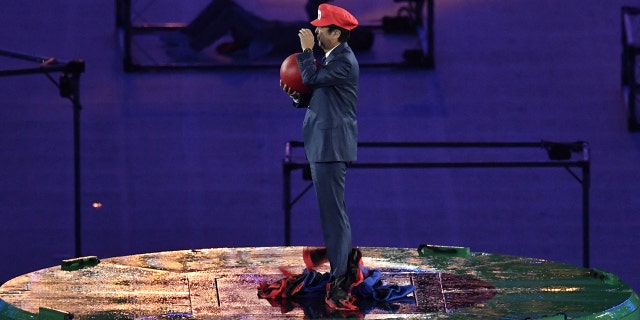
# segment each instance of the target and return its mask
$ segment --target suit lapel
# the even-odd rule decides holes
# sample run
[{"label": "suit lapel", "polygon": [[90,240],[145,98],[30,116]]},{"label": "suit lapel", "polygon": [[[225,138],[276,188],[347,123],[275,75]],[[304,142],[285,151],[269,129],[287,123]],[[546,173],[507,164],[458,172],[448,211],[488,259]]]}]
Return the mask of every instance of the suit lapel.
[{"label": "suit lapel", "polygon": [[337,55],[342,53],[345,49],[347,47],[348,47],[347,43],[342,43],[337,46],[337,47],[333,49],[329,55],[325,58],[324,56],[322,60],[322,65],[326,65],[327,63],[333,59],[333,57]]}]

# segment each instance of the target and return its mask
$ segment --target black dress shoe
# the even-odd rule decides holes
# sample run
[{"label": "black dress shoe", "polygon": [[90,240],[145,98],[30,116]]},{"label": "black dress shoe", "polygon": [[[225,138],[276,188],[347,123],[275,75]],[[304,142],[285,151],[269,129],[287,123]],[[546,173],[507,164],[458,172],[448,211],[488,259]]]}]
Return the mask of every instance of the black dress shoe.
[{"label": "black dress shoe", "polygon": [[355,248],[349,253],[347,265],[347,272],[343,275],[332,280],[328,285],[326,299],[325,298],[326,303],[331,309],[347,311],[357,311],[358,307],[354,304],[355,300],[351,293],[352,288],[362,282],[363,278],[362,272],[360,269],[362,254],[360,250]]},{"label": "black dress shoe", "polygon": [[325,301],[327,305],[330,309],[335,310],[351,311],[358,310],[358,307],[353,304],[354,300],[349,291],[350,286],[347,282],[347,277],[342,276],[332,280],[328,285]]}]

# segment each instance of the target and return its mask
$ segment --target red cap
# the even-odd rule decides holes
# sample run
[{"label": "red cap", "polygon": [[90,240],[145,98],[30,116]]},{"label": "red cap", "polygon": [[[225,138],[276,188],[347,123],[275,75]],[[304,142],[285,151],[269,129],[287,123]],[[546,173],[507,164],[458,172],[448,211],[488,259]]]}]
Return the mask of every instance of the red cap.
[{"label": "red cap", "polygon": [[358,24],[357,19],[347,11],[340,7],[324,3],[319,5],[318,10],[318,18],[310,22],[313,26],[320,27],[325,27],[333,24],[347,30],[351,30],[355,28]]}]

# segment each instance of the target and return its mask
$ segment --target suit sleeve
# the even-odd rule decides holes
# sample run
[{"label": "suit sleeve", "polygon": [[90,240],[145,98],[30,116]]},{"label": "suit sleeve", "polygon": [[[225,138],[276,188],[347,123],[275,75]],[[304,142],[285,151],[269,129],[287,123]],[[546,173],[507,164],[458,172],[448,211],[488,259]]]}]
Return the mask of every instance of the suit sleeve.
[{"label": "suit sleeve", "polygon": [[344,55],[339,53],[335,54],[332,54],[332,57],[326,65],[318,68],[314,63],[313,56],[309,53],[303,53],[297,57],[299,67],[303,83],[308,86],[313,88],[333,86],[343,81],[350,76],[352,69],[351,61]]}]

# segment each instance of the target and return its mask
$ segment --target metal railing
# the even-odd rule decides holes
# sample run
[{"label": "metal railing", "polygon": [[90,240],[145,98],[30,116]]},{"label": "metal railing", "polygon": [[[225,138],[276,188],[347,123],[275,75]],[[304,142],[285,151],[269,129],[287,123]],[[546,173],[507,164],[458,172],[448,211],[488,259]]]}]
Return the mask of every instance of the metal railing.
[{"label": "metal railing", "polygon": [[[417,169],[449,168],[564,168],[582,185],[582,259],[584,267],[588,267],[590,262],[589,251],[589,219],[590,159],[589,144],[583,141],[564,143],[543,141],[539,142],[361,142],[357,144],[360,150],[368,148],[394,148],[431,149],[435,148],[462,149],[496,149],[519,148],[539,149],[547,154],[545,160],[513,160],[469,161],[400,161],[396,162],[378,161],[357,161],[350,164],[349,169],[387,169],[394,168]],[[294,197],[292,193],[291,174],[293,170],[302,170],[306,179],[310,180],[310,174],[303,172],[309,170],[309,164],[306,160],[298,161],[294,154],[294,149],[299,148],[304,149],[304,143],[300,141],[288,141],[285,146],[285,156],[283,160],[283,199],[284,221],[284,245],[291,246],[291,220],[292,208],[301,197],[312,187],[312,182]],[[580,169],[579,174],[571,169]],[[577,159],[573,155],[578,155]]]}]

